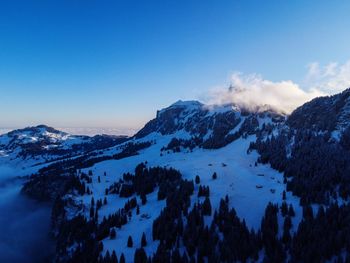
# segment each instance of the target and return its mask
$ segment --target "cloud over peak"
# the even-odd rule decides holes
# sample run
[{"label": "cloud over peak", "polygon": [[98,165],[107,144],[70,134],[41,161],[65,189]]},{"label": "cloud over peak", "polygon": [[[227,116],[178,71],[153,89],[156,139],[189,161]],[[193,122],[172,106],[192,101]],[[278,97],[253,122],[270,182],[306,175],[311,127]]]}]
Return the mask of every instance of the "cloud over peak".
[{"label": "cloud over peak", "polygon": [[325,95],[325,94],[315,89],[305,91],[302,89],[295,83],[289,80],[276,82],[264,79],[261,75],[255,74],[244,74],[236,71],[231,77],[230,88],[217,87],[210,91],[209,99],[209,103],[214,104],[220,104],[233,103],[241,108],[254,109],[268,105],[282,112],[289,113],[297,107],[310,100],[315,97]]}]

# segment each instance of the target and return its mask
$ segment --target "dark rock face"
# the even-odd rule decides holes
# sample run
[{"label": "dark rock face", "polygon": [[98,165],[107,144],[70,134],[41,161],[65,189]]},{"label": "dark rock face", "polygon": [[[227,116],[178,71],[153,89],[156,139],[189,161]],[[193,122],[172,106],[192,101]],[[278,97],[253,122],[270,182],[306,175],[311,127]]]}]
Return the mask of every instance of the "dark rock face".
[{"label": "dark rock face", "polygon": [[[184,102],[180,101],[169,107],[157,112],[156,118],[148,122],[143,129],[142,129],[134,136],[137,138],[141,138],[153,132],[158,132],[162,134],[162,135],[171,134],[177,131],[185,128],[186,132],[196,128],[194,127],[194,122],[197,122],[206,115],[207,111],[204,109],[202,104],[198,102],[182,103]],[[185,118],[190,118],[186,121]],[[203,130],[203,128],[198,130]]]},{"label": "dark rock face", "polygon": [[[180,101],[158,112],[156,118],[147,123],[144,128],[139,131],[134,137],[141,138],[153,132],[157,132],[163,135],[172,134],[182,130],[187,132],[195,140],[200,144],[196,146],[207,148],[220,148],[240,137],[253,134],[257,132],[259,128],[259,118],[269,118],[273,122],[283,122],[286,117],[270,110],[251,112],[245,109],[239,109],[233,105],[226,105],[209,107],[195,101],[185,102]],[[241,124],[233,134],[231,131]],[[191,144],[184,142],[187,146]]]}]

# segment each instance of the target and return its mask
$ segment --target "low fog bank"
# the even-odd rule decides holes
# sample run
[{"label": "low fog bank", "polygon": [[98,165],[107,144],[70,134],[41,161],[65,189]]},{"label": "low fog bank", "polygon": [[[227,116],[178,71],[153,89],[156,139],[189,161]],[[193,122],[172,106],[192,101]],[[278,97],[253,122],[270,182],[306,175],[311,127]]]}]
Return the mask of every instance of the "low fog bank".
[{"label": "low fog bank", "polygon": [[49,238],[50,222],[51,208],[49,204],[39,203],[24,196],[20,192],[23,183],[23,179],[14,178],[12,172],[8,168],[0,167],[0,262],[10,262],[14,263],[21,262],[47,262],[54,249],[54,242]]}]

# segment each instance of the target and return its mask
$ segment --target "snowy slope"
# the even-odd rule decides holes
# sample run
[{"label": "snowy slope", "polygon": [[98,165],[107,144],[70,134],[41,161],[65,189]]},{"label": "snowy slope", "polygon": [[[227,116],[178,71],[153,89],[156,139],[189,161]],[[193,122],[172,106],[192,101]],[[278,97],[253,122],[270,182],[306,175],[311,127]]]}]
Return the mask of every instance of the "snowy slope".
[{"label": "snowy slope", "polygon": [[[248,226],[258,230],[267,202],[282,203],[282,193],[285,188],[282,175],[267,165],[254,165],[257,158],[256,152],[247,155],[249,144],[256,136],[251,136],[246,139],[240,139],[220,149],[212,150],[196,148],[193,152],[168,153],[160,157],[160,149],[170,141],[173,136],[169,135],[163,136],[158,133],[151,133],[142,140],[157,140],[155,144],[138,155],[119,160],[104,161],[84,170],[87,174],[90,169],[93,173],[92,184],[87,185],[93,192],[94,200],[105,198],[105,189],[121,178],[122,174],[128,172],[133,173],[135,168],[139,163],[147,161],[147,167],[157,166],[172,167],[178,169],[186,179],[194,180],[196,175],[200,176],[202,185],[209,185],[211,193],[209,198],[214,209],[218,208],[220,199],[227,195],[240,217],[245,219]],[[159,215],[160,211],[165,205],[165,201],[157,201],[157,191],[147,196],[148,201],[145,205],[140,207],[140,214],[136,215],[135,209],[130,222],[117,231],[117,237],[114,241],[108,238],[103,241],[104,250],[116,251],[118,255],[124,253],[128,262],[132,262],[135,248],[139,247],[142,232],[146,233],[148,244],[145,250],[149,256],[154,253],[159,242],[152,242],[152,222]],[[122,208],[129,198],[121,198],[116,195],[107,195],[108,204],[102,207],[98,214],[100,219]],[[301,216],[297,198],[287,194],[287,202],[292,203],[296,210],[297,215],[294,219],[296,226]],[[85,208],[85,214],[88,218],[91,196],[85,195],[77,198],[78,202],[82,201]],[[132,249],[126,246],[129,234],[133,237],[136,244]],[[197,194],[198,184],[195,189],[195,193],[192,197],[192,204],[198,200]],[[211,176],[215,171],[219,177],[214,181]],[[100,176],[101,182],[97,183]]]}]

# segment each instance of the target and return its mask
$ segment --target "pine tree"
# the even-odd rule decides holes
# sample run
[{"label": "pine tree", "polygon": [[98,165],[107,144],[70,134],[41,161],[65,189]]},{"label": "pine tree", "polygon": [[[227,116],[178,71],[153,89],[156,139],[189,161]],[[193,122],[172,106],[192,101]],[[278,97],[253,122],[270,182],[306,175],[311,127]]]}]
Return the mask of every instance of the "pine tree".
[{"label": "pine tree", "polygon": [[195,178],[195,183],[198,184],[200,183],[200,178],[197,174]]},{"label": "pine tree", "polygon": [[104,247],[103,244],[103,242],[99,242],[98,245],[98,251],[102,252]]},{"label": "pine tree", "polygon": [[186,253],[187,252],[184,252],[182,257],[182,261],[180,262],[187,263],[189,262],[188,257]]},{"label": "pine tree", "polygon": [[118,258],[114,249],[111,256],[111,262],[114,263],[118,263]]},{"label": "pine tree", "polygon": [[286,216],[284,222],[283,229],[282,242],[286,244],[290,242],[291,240],[290,229],[292,225],[291,218],[288,216]]},{"label": "pine tree", "polygon": [[281,212],[283,217],[285,217],[288,213],[288,206],[286,202],[284,201],[281,206]]},{"label": "pine tree", "polygon": [[215,171],[212,176],[213,181],[214,180],[217,179],[217,173]]},{"label": "pine tree", "polygon": [[110,252],[107,250],[104,260],[107,262],[110,262],[111,260]]},{"label": "pine tree", "polygon": [[173,263],[178,263],[182,262],[181,260],[181,256],[179,250],[180,249],[176,249],[172,252],[171,261]]},{"label": "pine tree", "polygon": [[211,215],[212,211],[211,202],[210,204],[210,199],[207,197],[206,197],[202,207],[203,209],[203,215]]},{"label": "pine tree", "polygon": [[147,201],[147,198],[145,193],[142,193],[141,195],[141,199],[142,205],[145,205]]},{"label": "pine tree", "polygon": [[140,248],[135,250],[134,259],[134,263],[147,263],[147,256],[143,248]]},{"label": "pine tree", "polygon": [[313,210],[311,206],[309,205],[307,205],[303,207],[303,218],[308,219],[313,219],[314,215],[313,217]]},{"label": "pine tree", "polygon": [[145,247],[147,245],[146,236],[144,232],[143,232],[141,240],[141,247]]},{"label": "pine tree", "polygon": [[94,207],[91,206],[90,209],[90,218],[93,218],[94,216],[95,210],[94,212]]},{"label": "pine tree", "polygon": [[125,257],[123,253],[122,253],[120,257],[119,263],[125,263]]},{"label": "pine tree", "polygon": [[94,219],[97,224],[98,221],[98,209],[96,209],[95,212]]},{"label": "pine tree", "polygon": [[202,186],[200,185],[198,189],[198,197],[200,197],[204,194],[202,193],[203,191]]},{"label": "pine tree", "polygon": [[288,214],[290,217],[294,217],[295,215],[295,214],[292,204],[289,205]]},{"label": "pine tree", "polygon": [[116,237],[116,233],[115,228],[112,228],[110,232],[110,239],[115,239]]},{"label": "pine tree", "polygon": [[283,190],[282,197],[283,200],[286,200],[286,194],[285,190]]},{"label": "pine tree", "polygon": [[127,247],[129,247],[129,248],[133,247],[133,241],[131,236],[129,236],[128,239],[127,243]]}]

